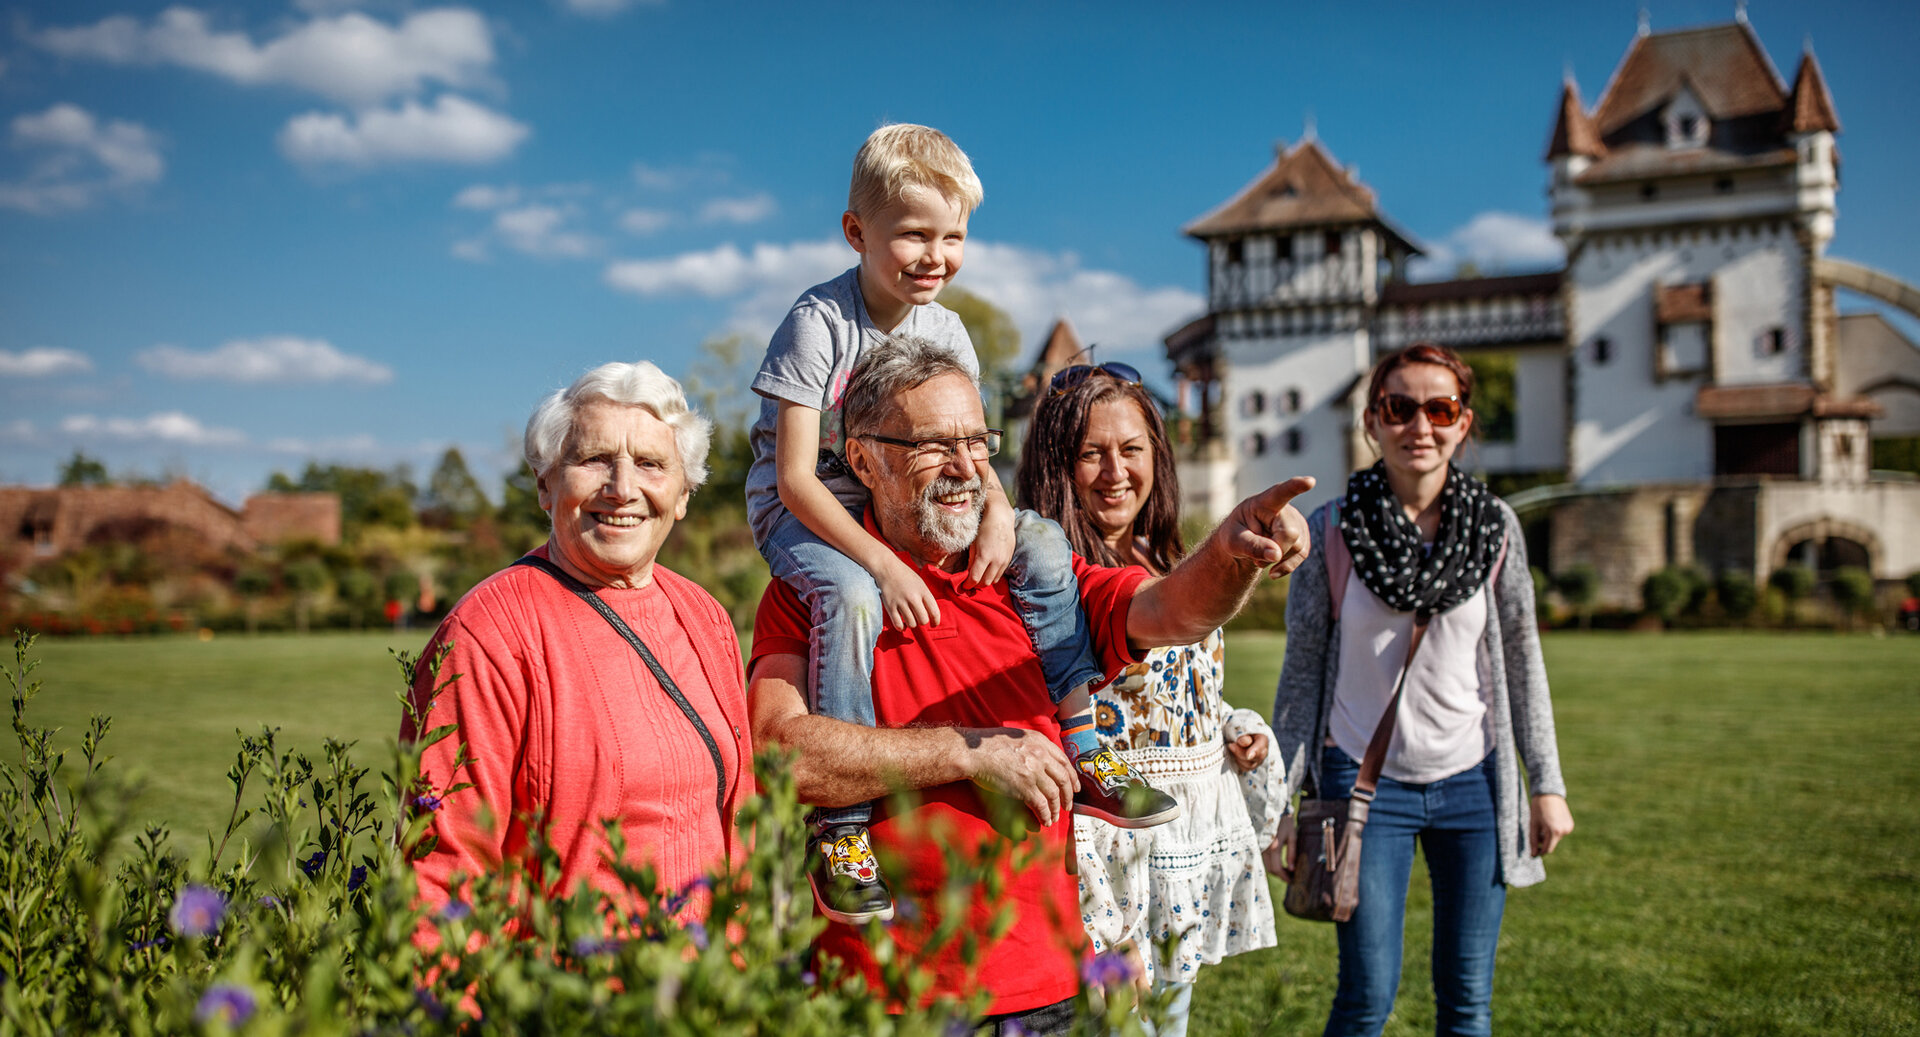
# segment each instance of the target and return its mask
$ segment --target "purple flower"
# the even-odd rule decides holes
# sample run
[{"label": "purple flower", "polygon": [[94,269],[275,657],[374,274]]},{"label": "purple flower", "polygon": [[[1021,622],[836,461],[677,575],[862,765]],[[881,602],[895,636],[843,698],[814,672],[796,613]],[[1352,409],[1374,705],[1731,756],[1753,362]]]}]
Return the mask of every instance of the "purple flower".
[{"label": "purple flower", "polygon": [[573,947],[575,955],[582,958],[599,956],[617,953],[621,945],[620,940],[590,936],[584,936],[574,940]]},{"label": "purple flower", "polygon": [[203,1024],[218,1019],[230,1026],[237,1026],[244,1023],[256,1010],[256,1002],[252,993],[244,987],[221,984],[210,987],[198,1001],[195,1012],[195,1019]]},{"label": "purple flower", "polygon": [[808,986],[813,986],[817,984],[818,980],[817,974],[810,970],[801,972],[800,979],[803,985]]},{"label": "purple flower", "polygon": [[693,944],[699,949],[703,951],[709,947],[709,936],[703,923],[694,920],[685,926],[685,930]]},{"label": "purple flower", "polygon": [[472,909],[469,904],[461,900],[450,900],[440,908],[439,914],[442,919],[448,921],[457,921],[465,919],[472,914]]},{"label": "purple flower", "polygon": [[412,799],[412,804],[419,809],[431,812],[440,810],[443,804],[441,798],[428,794],[419,794]]},{"label": "purple flower", "polygon": [[315,851],[307,860],[300,862],[299,866],[303,873],[310,878],[317,876],[327,860],[327,855],[325,851]]},{"label": "purple flower", "polygon": [[221,894],[207,887],[190,884],[182,888],[168,917],[174,929],[184,936],[196,937],[209,935],[217,930],[226,909],[226,900]]},{"label": "purple flower", "polygon": [[130,951],[139,951],[164,947],[168,942],[168,937],[162,933],[150,939],[134,941],[128,945]]},{"label": "purple flower", "polygon": [[1097,953],[1081,965],[1081,977],[1086,985],[1104,987],[1113,986],[1130,981],[1134,976],[1134,967],[1125,954],[1114,951]]},{"label": "purple flower", "polygon": [[972,1037],[978,1032],[978,1028],[965,1017],[955,1017],[948,1020],[943,1032],[943,1037]]},{"label": "purple flower", "polygon": [[437,1022],[444,1021],[448,1014],[446,1006],[426,987],[417,987],[414,993],[416,1003],[425,1013],[429,1018]]},{"label": "purple flower", "polygon": [[348,892],[356,890],[365,882],[368,869],[363,865],[352,867],[347,887]]},{"label": "purple flower", "polygon": [[1008,1037],[1031,1037],[1031,1032],[1018,1019],[1011,1019],[1007,1021],[1003,1033]]},{"label": "purple flower", "polygon": [[269,908],[278,908],[281,904],[281,900],[276,896],[269,894],[258,898],[257,903],[261,906]]}]

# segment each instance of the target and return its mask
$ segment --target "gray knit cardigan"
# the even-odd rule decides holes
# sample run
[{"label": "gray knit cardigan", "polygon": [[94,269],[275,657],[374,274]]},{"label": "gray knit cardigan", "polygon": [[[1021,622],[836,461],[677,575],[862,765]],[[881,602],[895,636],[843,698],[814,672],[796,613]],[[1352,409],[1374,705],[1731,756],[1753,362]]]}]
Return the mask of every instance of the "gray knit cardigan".
[{"label": "gray knit cardigan", "polygon": [[[1545,880],[1543,863],[1528,852],[1529,811],[1520,794],[1520,764],[1524,762],[1532,794],[1566,794],[1558,758],[1551,699],[1536,626],[1534,591],[1519,520],[1510,507],[1500,502],[1507,523],[1507,551],[1497,579],[1486,598],[1489,615],[1480,649],[1494,688],[1506,691],[1492,696],[1496,760],[1495,779],[1503,882],[1512,887],[1528,886]],[[1292,575],[1288,592],[1285,655],[1271,721],[1286,770],[1287,789],[1298,789],[1309,770],[1319,789],[1320,748],[1326,736],[1337,682],[1339,626],[1332,618],[1327,569],[1320,545],[1340,532],[1327,530],[1329,506],[1323,505],[1308,518],[1314,550]]]}]

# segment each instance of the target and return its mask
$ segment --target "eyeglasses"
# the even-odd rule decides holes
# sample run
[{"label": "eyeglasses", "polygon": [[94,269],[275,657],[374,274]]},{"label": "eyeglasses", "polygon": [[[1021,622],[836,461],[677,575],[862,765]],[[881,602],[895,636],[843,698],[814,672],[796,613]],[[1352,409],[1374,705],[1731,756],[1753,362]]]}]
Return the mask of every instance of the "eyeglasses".
[{"label": "eyeglasses", "polygon": [[994,456],[999,452],[1004,434],[1003,429],[990,429],[973,436],[911,440],[872,434],[863,434],[858,437],[914,451],[918,458],[929,461],[937,460],[942,464],[950,463],[963,447],[974,460],[981,460]]},{"label": "eyeglasses", "polygon": [[1053,376],[1050,382],[1051,395],[1062,395],[1075,389],[1095,373],[1101,373],[1126,383],[1136,385],[1141,383],[1141,373],[1130,365],[1118,361],[1097,365],[1076,365],[1062,369]]},{"label": "eyeglasses", "polygon": [[1393,393],[1384,395],[1376,400],[1375,408],[1381,419],[1389,425],[1403,425],[1412,421],[1417,413],[1424,412],[1432,425],[1436,427],[1447,427],[1457,423],[1463,410],[1463,406],[1458,395],[1449,395],[1418,401],[1404,394]]}]

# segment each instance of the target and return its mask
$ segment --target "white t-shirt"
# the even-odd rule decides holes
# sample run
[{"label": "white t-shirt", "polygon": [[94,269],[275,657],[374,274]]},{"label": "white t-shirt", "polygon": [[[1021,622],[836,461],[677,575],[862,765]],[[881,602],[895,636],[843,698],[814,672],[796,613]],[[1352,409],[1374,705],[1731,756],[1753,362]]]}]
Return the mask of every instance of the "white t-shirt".
[{"label": "white t-shirt", "polygon": [[[1493,748],[1489,668],[1480,651],[1488,617],[1485,585],[1461,604],[1433,618],[1409,671],[1394,733],[1382,769],[1383,775],[1405,783],[1426,784],[1462,772],[1481,762]],[[1366,587],[1356,569],[1348,574],[1340,618],[1338,679],[1329,732],[1336,745],[1357,761],[1361,759],[1398,681],[1413,628],[1413,613],[1392,610]]]}]

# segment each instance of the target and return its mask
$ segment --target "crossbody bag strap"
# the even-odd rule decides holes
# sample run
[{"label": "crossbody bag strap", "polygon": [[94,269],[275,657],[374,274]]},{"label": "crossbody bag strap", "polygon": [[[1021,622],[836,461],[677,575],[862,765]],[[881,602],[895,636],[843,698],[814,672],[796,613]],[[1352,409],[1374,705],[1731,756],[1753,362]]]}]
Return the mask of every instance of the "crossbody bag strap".
[{"label": "crossbody bag strap", "polygon": [[716,741],[701,717],[640,638],[597,593],[547,559],[527,554],[512,563],[542,570],[594,609],[637,653],[656,679],[696,730],[708,748],[716,773],[716,810],[725,824],[726,777],[724,761]]},{"label": "crossbody bag strap", "polygon": [[1405,662],[1392,697],[1373,734],[1366,751],[1359,774],[1353,788],[1353,797],[1370,803],[1374,796],[1386,753],[1396,726],[1398,709],[1414,655],[1424,638],[1430,619],[1424,612],[1416,612]]}]

